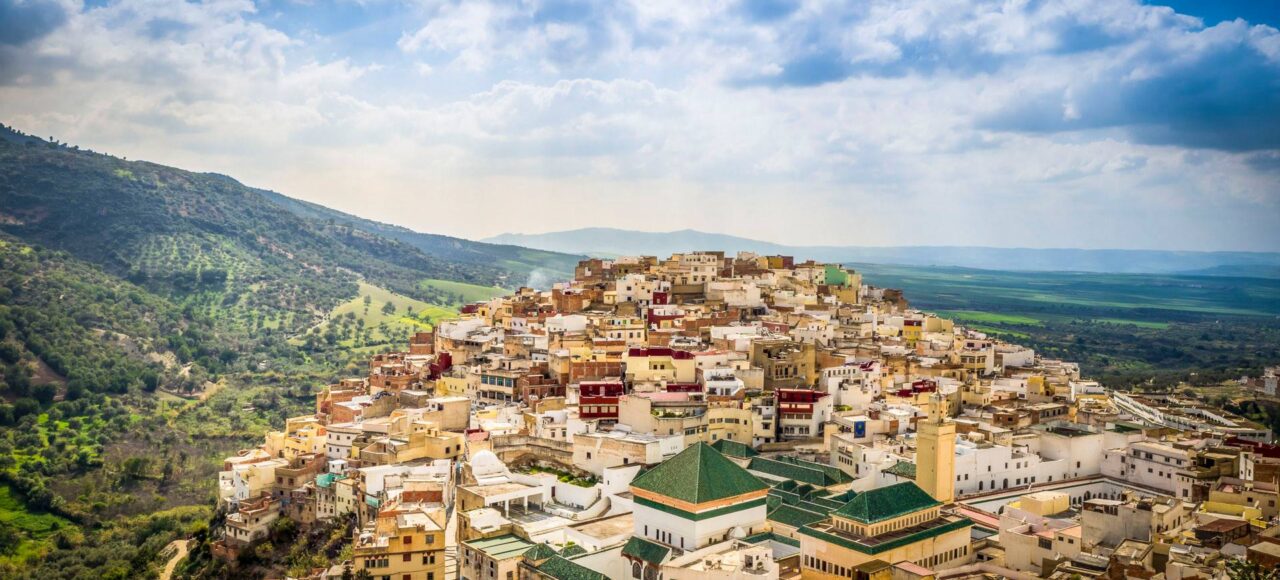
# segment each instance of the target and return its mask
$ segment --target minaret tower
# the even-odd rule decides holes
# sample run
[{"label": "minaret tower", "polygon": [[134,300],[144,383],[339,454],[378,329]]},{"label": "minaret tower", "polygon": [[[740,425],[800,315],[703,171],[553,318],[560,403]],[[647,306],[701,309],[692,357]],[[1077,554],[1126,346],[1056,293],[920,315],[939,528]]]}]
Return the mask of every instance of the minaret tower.
[{"label": "minaret tower", "polygon": [[947,398],[940,393],[935,392],[931,398],[928,420],[917,424],[916,451],[916,483],[937,501],[950,504],[954,499],[955,459],[956,424],[948,419],[947,406]]}]

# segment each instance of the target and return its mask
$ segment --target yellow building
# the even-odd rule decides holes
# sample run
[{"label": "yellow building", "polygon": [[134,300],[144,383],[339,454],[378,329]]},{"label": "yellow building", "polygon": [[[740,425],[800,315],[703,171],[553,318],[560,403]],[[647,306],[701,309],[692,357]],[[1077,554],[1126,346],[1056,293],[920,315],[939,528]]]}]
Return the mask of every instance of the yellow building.
[{"label": "yellow building", "polygon": [[353,445],[351,456],[367,465],[388,465],[399,464],[417,460],[453,459],[461,454],[465,443],[465,437],[461,433],[439,430],[430,423],[415,420],[411,427],[411,432],[405,435],[376,438],[367,445],[359,447]]},{"label": "yellow building", "polygon": [[902,338],[912,344],[920,340],[923,333],[923,320],[919,319],[910,319],[904,320],[901,332]]},{"label": "yellow building", "polygon": [[467,391],[468,381],[466,377],[443,376],[436,380],[436,393],[440,396],[467,396]]},{"label": "yellow building", "polygon": [[393,578],[397,580],[443,580],[445,576],[445,548],[446,542],[444,530],[445,516],[443,510],[414,504],[401,506],[393,503],[381,509],[376,520],[356,533],[353,556],[353,570],[366,570],[373,578]]},{"label": "yellow building", "polygon": [[299,455],[325,453],[327,440],[327,435],[325,427],[316,417],[309,415],[286,419],[285,430],[268,432],[265,436],[264,447],[270,456],[294,461]]},{"label": "yellow building", "polygon": [[971,561],[970,538],[971,521],[965,518],[941,513],[942,503],[935,500],[912,482],[905,482],[856,494],[853,498],[822,521],[797,527],[796,534],[800,539],[802,576],[807,579],[850,578],[858,567],[876,560],[892,563],[908,562],[928,568],[954,567]]},{"label": "yellow building", "polygon": [[703,440],[709,443],[713,443],[720,440],[729,440],[751,445],[753,433],[753,415],[750,408],[744,406],[743,402],[734,399],[726,401],[715,401],[709,402],[707,413],[707,420],[708,436]]},{"label": "yellow building", "polygon": [[647,327],[643,318],[624,316],[613,316],[594,321],[597,335],[610,340],[623,341],[627,344],[645,344],[647,340]]},{"label": "yellow building", "polygon": [[667,348],[632,348],[623,354],[622,360],[626,373],[626,377],[630,383],[653,383],[662,382],[691,383],[696,381],[696,361],[691,353]]},{"label": "yellow building", "polygon": [[917,426],[916,451],[917,476],[916,481],[924,491],[936,500],[943,503],[949,503],[954,500],[955,454],[956,425],[946,417],[947,405],[946,398],[936,392],[931,401],[928,419]]}]

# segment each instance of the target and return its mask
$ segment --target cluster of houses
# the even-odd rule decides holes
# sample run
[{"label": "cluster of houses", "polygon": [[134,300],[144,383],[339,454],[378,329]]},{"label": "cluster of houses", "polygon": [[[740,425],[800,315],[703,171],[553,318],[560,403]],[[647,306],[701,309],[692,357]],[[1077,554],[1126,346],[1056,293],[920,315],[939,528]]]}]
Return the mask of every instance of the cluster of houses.
[{"label": "cluster of houses", "polygon": [[1229,560],[1280,564],[1279,451],[1268,429],[1185,396],[1114,392],[1081,377],[1078,367],[911,308],[900,292],[866,285],[853,269],[777,256],[697,252],[670,256],[584,260],[570,282],[466,306],[458,317],[412,337],[407,351],[374,355],[365,376],[330,385],[317,395],[314,414],[290,419],[259,446],[226,459],[218,488],[227,516],[214,553],[231,561],[269,537],[274,520],[289,517],[304,527],[342,517],[355,521],[350,559],[312,572],[312,579],[363,573],[381,580],[680,579],[848,578],[886,580],[962,577],[1180,579],[1225,577]]}]

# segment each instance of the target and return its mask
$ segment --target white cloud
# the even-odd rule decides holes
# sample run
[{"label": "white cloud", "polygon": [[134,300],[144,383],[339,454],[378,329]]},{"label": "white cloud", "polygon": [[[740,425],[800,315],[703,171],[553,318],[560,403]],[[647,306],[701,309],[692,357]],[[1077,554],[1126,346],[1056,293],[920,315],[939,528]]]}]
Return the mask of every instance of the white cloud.
[{"label": "white cloud", "polygon": [[[1142,137],[1122,121],[1132,105],[1105,99],[1109,88],[1179,75],[1232,46],[1242,46],[1277,64],[1277,31],[1234,21],[1209,28],[1164,8],[1111,0],[1043,2],[803,2],[795,11],[754,20],[738,2],[553,6],[543,2],[429,2],[408,10],[403,34],[381,39],[381,49],[333,53],[264,23],[251,2],[205,3],[129,0],[101,8],[71,9],[65,23],[25,48],[13,75],[0,73],[0,116],[17,127],[99,149],[200,170],[214,170],[370,217],[467,237],[595,225],[723,230],[797,243],[964,244],[1081,246],[1280,247],[1280,234],[1222,233],[1224,222],[1276,214],[1279,176],[1254,154]],[[637,224],[637,211],[655,212],[655,219]]]}]

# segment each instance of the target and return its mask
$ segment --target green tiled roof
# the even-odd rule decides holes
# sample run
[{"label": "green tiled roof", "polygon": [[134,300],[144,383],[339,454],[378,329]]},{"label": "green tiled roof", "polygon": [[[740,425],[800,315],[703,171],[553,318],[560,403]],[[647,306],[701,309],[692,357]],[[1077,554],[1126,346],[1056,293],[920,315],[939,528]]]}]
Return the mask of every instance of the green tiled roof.
[{"label": "green tiled roof", "polygon": [[[852,496],[847,499],[842,501],[828,498],[814,497],[809,500],[800,502],[799,505],[813,511],[821,511],[824,513],[828,513],[842,507],[855,496]],[[820,507],[821,510],[815,509]]]},{"label": "green tiled roof", "polygon": [[850,477],[838,469],[821,464],[788,457],[769,458],[759,457],[753,457],[748,466],[749,470],[796,481],[802,483],[820,487],[826,487],[851,481]]},{"label": "green tiled roof", "polygon": [[556,551],[548,545],[546,544],[539,543],[527,549],[523,554],[525,559],[536,562],[544,560],[556,555]]},{"label": "green tiled roof", "polygon": [[751,447],[743,443],[726,439],[722,439],[713,443],[712,447],[726,456],[741,458],[750,458],[758,455],[758,452]]},{"label": "green tiled roof", "polygon": [[916,476],[916,464],[908,461],[899,461],[889,468],[884,470],[886,473],[910,479],[915,480]]},{"label": "green tiled roof", "polygon": [[913,482],[903,482],[897,484],[860,493],[842,507],[834,512],[835,514],[864,523],[873,523],[890,519],[910,513],[942,505]]},{"label": "green tiled roof", "polygon": [[812,525],[807,526],[797,529],[797,533],[845,547],[866,554],[878,554],[930,538],[940,536],[948,532],[973,526],[973,522],[963,517],[958,519],[933,527],[899,537],[887,542],[871,545],[865,544],[848,537],[817,529]]},{"label": "green tiled roof", "polygon": [[625,545],[622,550],[622,555],[632,557],[653,564],[658,565],[662,563],[670,553],[670,548],[661,545],[640,537],[632,536]]},{"label": "green tiled roof", "polygon": [[560,556],[555,555],[536,567],[539,572],[545,575],[558,580],[609,580],[606,576]]},{"label": "green tiled roof", "polygon": [[796,457],[788,456],[777,456],[776,460],[812,469],[817,469],[824,472],[827,477],[835,483],[846,483],[852,481],[853,477],[836,467],[825,463],[820,463],[801,459]]},{"label": "green tiled roof", "polygon": [[579,555],[586,554],[588,551],[580,545],[574,544],[564,547],[559,554],[567,558]]},{"label": "green tiled roof", "polygon": [[750,544],[758,544],[767,541],[774,541],[791,546],[796,548],[800,548],[800,541],[796,539],[784,536],[771,532],[762,532],[742,539],[743,541]]},{"label": "green tiled roof", "polygon": [[780,489],[789,491],[803,497],[807,496],[817,489],[813,485],[806,483],[798,482],[794,480],[784,480],[776,485],[775,489]]},{"label": "green tiled roof", "polygon": [[802,501],[791,505],[815,513],[829,514],[833,512],[837,509],[843,506],[843,504],[829,505],[807,501]]},{"label": "green tiled roof", "polygon": [[837,502],[842,505],[852,500],[859,493],[851,489],[840,493],[823,498],[826,501],[830,501]]},{"label": "green tiled roof", "polygon": [[768,514],[767,519],[771,521],[797,528],[826,519],[827,514],[814,512],[799,507],[788,505],[782,505]]},{"label": "green tiled roof", "polygon": [[534,546],[531,542],[510,533],[505,535],[468,541],[464,543],[473,549],[480,551],[496,560],[503,560],[525,554],[528,550]]},{"label": "green tiled roof", "polygon": [[701,442],[687,448],[675,456],[659,464],[632,481],[633,487],[687,502],[697,504],[733,497],[753,492],[767,490],[768,486],[707,444]]}]

